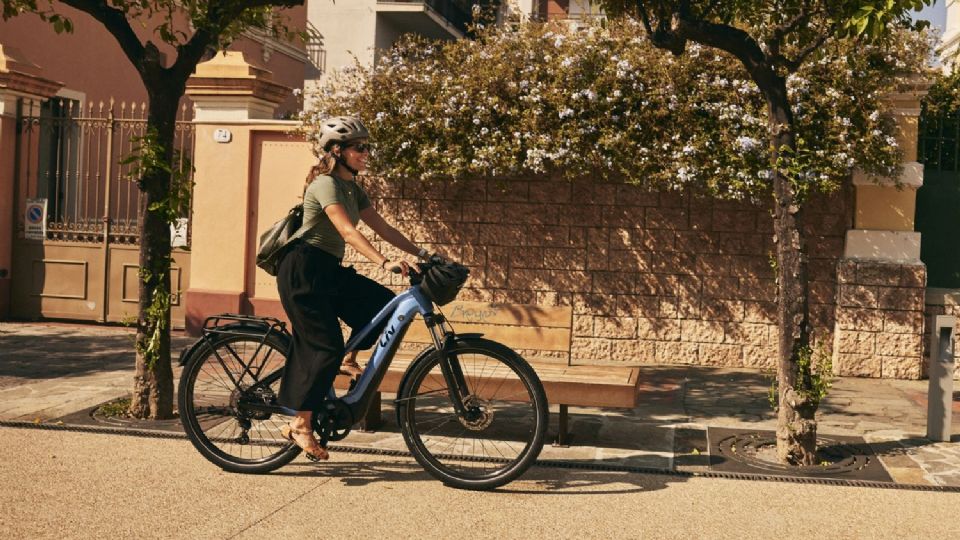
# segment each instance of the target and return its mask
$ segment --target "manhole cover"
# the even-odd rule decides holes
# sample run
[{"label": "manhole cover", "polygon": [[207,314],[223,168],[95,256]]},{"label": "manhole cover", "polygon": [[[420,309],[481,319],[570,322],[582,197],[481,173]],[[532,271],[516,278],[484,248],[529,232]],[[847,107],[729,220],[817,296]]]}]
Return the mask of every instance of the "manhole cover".
[{"label": "manhole cover", "polygon": [[742,431],[711,428],[708,432],[711,454],[719,458],[712,461],[711,469],[735,472],[770,473],[777,475],[886,481],[892,481],[868,444],[858,437],[818,436],[818,464],[807,466],[785,465],[777,461],[775,432],[766,431]]}]

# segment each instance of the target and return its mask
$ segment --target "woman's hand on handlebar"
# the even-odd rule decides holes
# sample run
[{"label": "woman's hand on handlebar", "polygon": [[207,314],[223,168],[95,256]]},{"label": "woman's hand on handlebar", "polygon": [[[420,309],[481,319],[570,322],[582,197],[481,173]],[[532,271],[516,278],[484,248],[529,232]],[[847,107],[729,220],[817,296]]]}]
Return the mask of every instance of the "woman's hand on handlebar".
[{"label": "woman's hand on handlebar", "polygon": [[399,260],[397,261],[387,261],[383,266],[384,269],[395,274],[401,274],[406,278],[411,271],[417,274],[417,270],[404,260]]},{"label": "woman's hand on handlebar", "polygon": [[438,251],[431,254],[428,259],[429,262],[437,264],[445,264],[452,261],[452,259],[444,253]]}]

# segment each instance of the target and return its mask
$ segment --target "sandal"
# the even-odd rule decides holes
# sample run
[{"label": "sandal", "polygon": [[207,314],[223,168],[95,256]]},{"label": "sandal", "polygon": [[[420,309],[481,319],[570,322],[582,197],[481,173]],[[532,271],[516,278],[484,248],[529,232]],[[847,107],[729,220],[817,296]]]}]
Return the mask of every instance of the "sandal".
[{"label": "sandal", "polygon": [[[309,429],[297,429],[293,428],[289,425],[285,425],[281,430],[281,434],[284,438],[300,447],[304,451],[307,458],[313,461],[329,460],[329,453],[321,446],[317,442],[313,436],[313,431]],[[303,444],[296,437],[297,435],[306,436],[311,444]]]}]

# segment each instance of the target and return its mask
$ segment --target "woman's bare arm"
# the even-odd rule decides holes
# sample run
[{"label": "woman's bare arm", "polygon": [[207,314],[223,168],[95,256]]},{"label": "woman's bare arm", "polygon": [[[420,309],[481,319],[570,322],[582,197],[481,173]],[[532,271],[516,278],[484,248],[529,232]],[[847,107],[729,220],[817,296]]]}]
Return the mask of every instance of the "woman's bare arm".
[{"label": "woman's bare arm", "polygon": [[399,273],[406,277],[410,270],[410,266],[405,260],[391,261],[377,250],[369,241],[351,222],[344,206],[339,203],[327,205],[324,210],[345,242],[361,254],[388,271]]},{"label": "woman's bare arm", "polygon": [[350,220],[345,208],[341,203],[327,205],[324,211],[331,221],[343,239],[348,244],[361,254],[377,264],[382,265],[388,259],[378,251],[369,241],[353,224]]},{"label": "woman's bare arm", "polygon": [[389,224],[373,207],[368,207],[360,211],[360,218],[378,235],[392,245],[405,252],[414,256],[419,256],[419,248],[414,244],[402,233]]}]

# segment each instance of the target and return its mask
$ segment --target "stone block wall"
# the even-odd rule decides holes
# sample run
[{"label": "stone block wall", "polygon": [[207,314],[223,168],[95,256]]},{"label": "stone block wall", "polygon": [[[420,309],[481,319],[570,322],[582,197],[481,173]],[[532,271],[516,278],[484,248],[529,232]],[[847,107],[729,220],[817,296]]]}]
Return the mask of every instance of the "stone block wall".
[{"label": "stone block wall", "polygon": [[924,373],[923,355],[924,301],[926,270],[924,264],[901,264],[872,260],[844,259],[838,264],[838,301],[836,310],[837,330],[835,334],[834,372],[842,376],[877,377],[907,379],[919,379]]},{"label": "stone block wall", "polygon": [[[773,248],[770,206],[718,201],[675,192],[649,192],[634,186],[590,181],[508,180],[471,180],[452,183],[388,182],[369,177],[364,184],[380,214],[418,243],[426,243],[471,267],[471,279],[459,299],[464,300],[574,306],[571,362],[575,364],[627,364],[658,363],[773,368],[776,356],[775,285],[771,262]],[[837,265],[843,250],[843,237],[852,222],[852,196],[847,191],[808,204],[806,218],[810,263],[812,313],[818,337],[830,349],[833,339]],[[399,277],[389,276],[350,252],[346,259],[367,274],[402,287]],[[379,246],[390,257],[399,255],[383,244]]]}]

